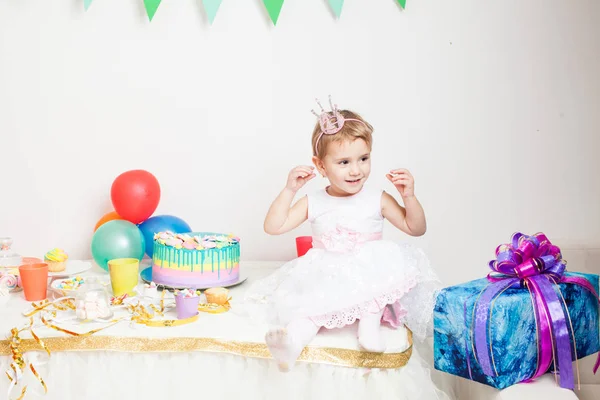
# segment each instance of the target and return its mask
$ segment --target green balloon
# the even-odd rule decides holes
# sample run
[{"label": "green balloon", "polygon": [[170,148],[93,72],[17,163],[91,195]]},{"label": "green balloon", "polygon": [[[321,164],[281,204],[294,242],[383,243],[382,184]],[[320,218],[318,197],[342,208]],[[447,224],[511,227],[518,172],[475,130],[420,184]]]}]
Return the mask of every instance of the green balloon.
[{"label": "green balloon", "polygon": [[96,263],[105,270],[108,271],[108,261],[113,259],[122,258],[136,258],[140,260],[143,258],[145,251],[145,241],[142,233],[136,225],[126,220],[113,220],[103,224],[97,229],[92,238],[91,249],[92,255]]}]

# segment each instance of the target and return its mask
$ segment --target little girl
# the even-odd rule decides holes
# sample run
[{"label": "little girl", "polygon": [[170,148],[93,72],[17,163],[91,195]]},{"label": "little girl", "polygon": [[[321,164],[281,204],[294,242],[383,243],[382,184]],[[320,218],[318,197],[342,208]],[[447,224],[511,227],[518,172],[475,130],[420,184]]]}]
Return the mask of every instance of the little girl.
[{"label": "little girl", "polygon": [[[426,230],[424,211],[414,193],[414,179],[407,169],[395,169],[386,175],[401,196],[404,207],[400,206],[393,196],[381,190],[373,190],[364,186],[371,172],[372,126],[355,113],[332,106],[332,112],[322,110],[312,136],[314,166],[299,166],[291,170],[285,187],[271,205],[264,223],[266,233],[276,235],[286,233],[309,219],[312,226],[313,247],[303,256],[287,263],[270,276],[254,284],[246,295],[246,300],[259,299],[267,305],[278,327],[266,333],[266,343],[280,370],[289,371],[305,346],[309,344],[321,328],[340,328],[358,321],[358,342],[365,351],[384,353],[386,346],[380,327],[382,320],[395,328],[404,323],[418,339],[423,339],[432,326],[434,295],[438,282],[423,252],[408,245],[401,245],[382,239],[383,219],[387,219],[397,228],[411,236],[422,236]],[[329,180],[329,186],[299,199],[292,207],[292,202],[298,190],[315,177],[317,172]]]}]

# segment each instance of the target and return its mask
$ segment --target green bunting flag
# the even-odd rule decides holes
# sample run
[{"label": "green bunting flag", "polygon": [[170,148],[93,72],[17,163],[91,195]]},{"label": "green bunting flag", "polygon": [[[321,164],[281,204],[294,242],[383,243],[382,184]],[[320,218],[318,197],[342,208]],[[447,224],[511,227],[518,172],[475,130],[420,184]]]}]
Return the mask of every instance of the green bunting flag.
[{"label": "green bunting flag", "polygon": [[284,0],[263,0],[263,2],[265,6],[274,25],[276,25],[282,7],[284,2]]},{"label": "green bunting flag", "polygon": [[339,18],[341,14],[342,9],[344,2],[344,0],[328,0],[330,6],[336,17]]},{"label": "green bunting flag", "polygon": [[210,23],[212,24],[214,20],[222,1],[223,0],[202,0],[208,18]]},{"label": "green bunting flag", "polygon": [[144,0],[144,4],[148,17],[151,22],[162,0]]},{"label": "green bunting flag", "polygon": [[[272,22],[276,26],[284,1],[284,0],[262,0]],[[223,0],[202,0],[203,5],[209,21],[212,24]],[[162,0],[143,0],[144,6],[149,19],[151,22]],[[344,5],[344,0],[327,0],[332,11],[336,18],[340,18],[341,13]],[[84,9],[87,11],[92,3],[93,0],[83,0]],[[406,0],[396,0],[396,1],[403,10],[406,6]],[[367,2],[372,0],[363,0]]]}]

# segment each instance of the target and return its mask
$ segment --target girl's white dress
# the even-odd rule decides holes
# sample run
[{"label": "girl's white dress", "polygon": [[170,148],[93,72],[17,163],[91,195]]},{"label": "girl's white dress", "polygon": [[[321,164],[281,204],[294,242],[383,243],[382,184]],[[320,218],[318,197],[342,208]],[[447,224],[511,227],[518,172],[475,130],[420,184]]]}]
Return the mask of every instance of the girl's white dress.
[{"label": "girl's white dress", "polygon": [[[415,340],[421,341],[432,332],[435,294],[441,286],[423,251],[410,245],[383,240],[382,235],[384,219],[381,213],[382,191],[365,188],[356,194],[346,197],[331,197],[324,189],[308,196],[308,219],[312,225],[313,247],[303,256],[288,262],[269,276],[254,283],[247,291],[243,303],[257,306],[266,312],[270,323],[277,326],[286,326],[290,321],[300,318],[308,318],[319,326],[327,328],[339,328],[352,324],[364,314],[384,310],[382,321],[395,328],[403,324],[412,330]],[[438,390],[431,381],[430,368],[417,351],[413,351],[410,362],[401,370],[405,399],[447,399],[446,395]]]},{"label": "girl's white dress", "polygon": [[246,301],[259,301],[268,306],[271,323],[284,326],[296,318],[308,318],[318,325],[328,328],[342,327],[353,323],[365,313],[375,313],[385,308],[382,320],[394,327],[404,324],[421,340],[431,331],[435,292],[440,286],[436,275],[430,267],[428,259],[422,250],[407,244],[400,244],[382,239],[384,218],[381,213],[382,191],[365,188],[356,195],[345,197],[330,196],[324,189],[308,196],[308,219],[312,225],[313,247],[305,255],[287,263],[271,275],[253,284],[246,293]]}]

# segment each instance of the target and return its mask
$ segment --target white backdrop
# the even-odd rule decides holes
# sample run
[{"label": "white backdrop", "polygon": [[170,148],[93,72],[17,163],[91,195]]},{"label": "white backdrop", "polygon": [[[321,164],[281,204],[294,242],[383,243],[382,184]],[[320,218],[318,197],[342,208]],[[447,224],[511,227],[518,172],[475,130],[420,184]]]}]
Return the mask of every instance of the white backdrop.
[{"label": "white backdrop", "polygon": [[[224,0],[214,24],[210,27],[199,0],[165,0],[150,24],[140,0],[95,0],[87,13],[80,0],[0,0],[0,152],[4,171],[0,199],[0,235],[14,237],[14,249],[23,255],[40,256],[54,246],[62,247],[74,258],[91,258],[90,243],[95,222],[110,209],[110,185],[117,175],[129,169],[149,169],[160,181],[163,193],[157,214],[174,214],[188,221],[194,230],[232,232],[243,238],[243,260],[286,260],[295,256],[294,236],[309,233],[309,225],[277,238],[263,234],[262,221],[272,199],[283,187],[289,168],[309,161],[314,99],[332,94],[338,105],[361,112],[376,128],[371,183],[395,193],[383,176],[391,168],[408,167],[416,178],[416,191],[426,210],[429,228],[425,236],[411,240],[425,248],[447,284],[482,276],[495,248],[517,230],[532,233],[543,231],[557,244],[600,246],[600,113],[600,3],[594,0],[552,1],[409,0],[405,12],[392,0],[347,0],[340,20],[335,20],[323,0],[286,0],[277,26],[273,26],[260,0]],[[388,224],[386,234],[397,241],[407,239]],[[307,191],[324,186],[324,180],[314,179]]]}]

